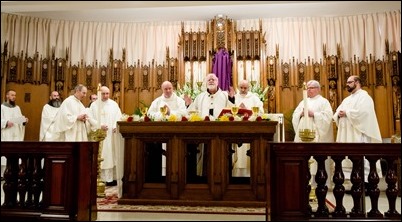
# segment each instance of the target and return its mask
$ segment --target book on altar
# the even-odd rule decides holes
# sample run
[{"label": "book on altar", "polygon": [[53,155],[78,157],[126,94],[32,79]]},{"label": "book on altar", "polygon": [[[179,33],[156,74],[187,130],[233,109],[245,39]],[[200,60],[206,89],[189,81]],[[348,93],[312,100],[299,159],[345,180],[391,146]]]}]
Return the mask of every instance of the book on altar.
[{"label": "book on altar", "polygon": [[[243,116],[245,115],[252,116],[252,110],[241,108],[239,108],[239,110],[237,114],[238,115]],[[231,109],[229,108],[224,108],[219,115],[219,117],[227,113],[231,114]]]}]

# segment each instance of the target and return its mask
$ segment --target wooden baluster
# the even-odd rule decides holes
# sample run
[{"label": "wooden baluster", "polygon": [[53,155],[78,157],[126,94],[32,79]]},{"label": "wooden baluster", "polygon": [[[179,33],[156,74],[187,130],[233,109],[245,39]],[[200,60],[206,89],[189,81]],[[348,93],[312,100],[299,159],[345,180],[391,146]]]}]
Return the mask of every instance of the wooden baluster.
[{"label": "wooden baluster", "polygon": [[349,159],[353,162],[353,166],[351,174],[350,179],[352,183],[351,193],[352,195],[354,205],[350,212],[350,216],[353,217],[363,217],[365,216],[365,212],[363,212],[361,199],[363,191],[362,190],[362,184],[364,180],[364,173],[362,168],[363,164],[363,156],[349,156]]},{"label": "wooden baluster", "polygon": [[18,158],[10,155],[11,156],[6,156],[7,162],[6,164],[6,168],[4,174],[5,181],[3,185],[4,195],[4,202],[2,206],[12,208],[16,206],[17,198],[17,182],[18,176],[17,178],[18,168]]},{"label": "wooden baluster", "polygon": [[33,177],[32,187],[33,195],[33,207],[36,208],[40,208],[40,194],[42,193],[43,189],[43,184],[42,180],[43,178],[43,174],[41,164],[41,158],[36,156],[35,155],[33,166],[34,164]]},{"label": "wooden baluster", "polygon": [[373,218],[382,218],[383,214],[379,211],[378,206],[378,201],[380,193],[380,191],[378,188],[379,178],[376,167],[376,161],[380,158],[371,156],[367,156],[366,159],[369,161],[370,165],[370,171],[368,177],[368,186],[366,190],[370,196],[371,204],[371,209],[367,214],[368,217]]},{"label": "wooden baluster", "polygon": [[345,192],[345,187],[343,186],[344,180],[344,174],[342,170],[342,161],[344,158],[344,156],[331,156],[335,163],[335,170],[333,178],[334,186],[333,192],[336,202],[336,206],[333,213],[332,212],[333,217],[342,217],[346,218],[347,217],[345,208],[343,205],[343,199]]},{"label": "wooden baluster", "polygon": [[397,158],[395,157],[386,157],[387,164],[388,166],[388,170],[385,177],[385,180],[387,184],[386,194],[388,201],[389,205],[389,209],[386,213],[385,211],[385,216],[391,218],[400,218],[401,214],[397,212],[396,207],[395,209],[398,190],[396,187],[397,178],[396,173],[396,166]]},{"label": "wooden baluster", "polygon": [[325,170],[325,159],[327,159],[327,156],[317,155],[315,158],[317,162],[317,172],[315,176],[315,180],[317,184],[316,190],[316,194],[318,202],[318,209],[317,207],[316,217],[327,217],[329,216],[329,212],[328,207],[327,207],[325,202],[326,196],[328,189],[327,185],[326,187],[327,174]]},{"label": "wooden baluster", "polygon": [[17,205],[20,207],[25,207],[26,205],[26,200],[27,182],[27,176],[26,172],[27,158],[26,156],[22,156],[21,159],[21,164],[19,165],[18,180],[18,188],[19,200]]}]

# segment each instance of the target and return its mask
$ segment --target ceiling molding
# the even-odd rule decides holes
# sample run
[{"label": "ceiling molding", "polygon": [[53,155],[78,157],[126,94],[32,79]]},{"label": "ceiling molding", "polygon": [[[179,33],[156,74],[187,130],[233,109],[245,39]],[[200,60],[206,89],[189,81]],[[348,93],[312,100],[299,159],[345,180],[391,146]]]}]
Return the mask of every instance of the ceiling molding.
[{"label": "ceiling molding", "polygon": [[301,17],[324,17],[343,16],[383,12],[396,11],[401,10],[401,1],[291,1],[168,1],[99,1],[97,2],[89,1],[1,1],[1,12],[21,15],[60,20],[114,22],[135,22],[158,21],[202,21],[209,20],[219,14],[223,14],[234,20],[268,18]]}]

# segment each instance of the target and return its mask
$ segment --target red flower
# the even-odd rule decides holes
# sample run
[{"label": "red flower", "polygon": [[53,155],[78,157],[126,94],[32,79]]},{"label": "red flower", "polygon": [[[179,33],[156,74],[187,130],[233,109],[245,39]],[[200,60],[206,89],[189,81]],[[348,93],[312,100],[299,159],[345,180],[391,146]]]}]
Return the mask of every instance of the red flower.
[{"label": "red flower", "polygon": [[204,121],[210,121],[210,120],[209,116],[205,116]]},{"label": "red flower", "polygon": [[127,122],[132,122],[133,121],[133,117],[131,116],[127,118]]},{"label": "red flower", "polygon": [[188,121],[188,119],[184,116],[183,115],[181,121]]},{"label": "red flower", "polygon": [[144,117],[144,122],[149,122],[151,119],[147,116]]},{"label": "red flower", "polygon": [[229,121],[234,121],[234,117],[232,116],[230,116],[229,119]]},{"label": "red flower", "polygon": [[262,121],[262,117],[260,116],[259,115],[256,119],[256,121]]},{"label": "red flower", "polygon": [[247,116],[245,115],[244,114],[243,121],[248,121],[249,117],[247,114]]}]

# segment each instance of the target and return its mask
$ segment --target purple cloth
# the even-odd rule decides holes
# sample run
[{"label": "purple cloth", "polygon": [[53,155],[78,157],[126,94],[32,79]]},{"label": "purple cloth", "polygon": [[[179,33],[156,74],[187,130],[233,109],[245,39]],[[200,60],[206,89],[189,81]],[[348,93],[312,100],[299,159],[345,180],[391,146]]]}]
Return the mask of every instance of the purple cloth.
[{"label": "purple cloth", "polygon": [[212,69],[214,74],[218,77],[219,81],[219,88],[224,91],[225,91],[229,90],[229,86],[231,86],[232,67],[232,63],[230,55],[225,49],[220,49],[215,55],[213,59],[213,65]]}]

